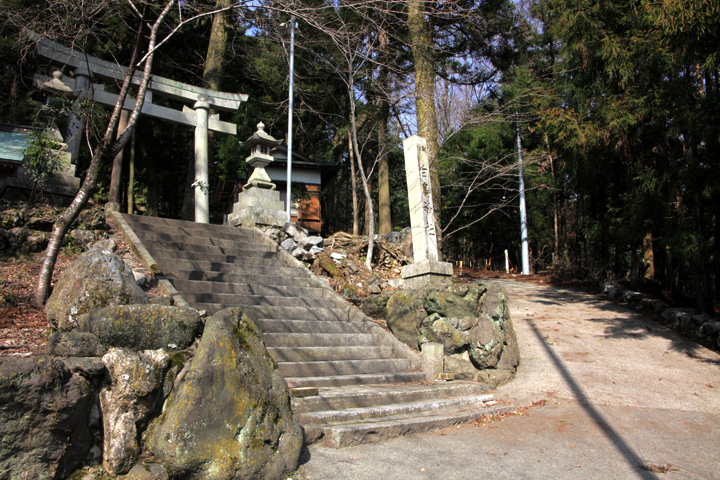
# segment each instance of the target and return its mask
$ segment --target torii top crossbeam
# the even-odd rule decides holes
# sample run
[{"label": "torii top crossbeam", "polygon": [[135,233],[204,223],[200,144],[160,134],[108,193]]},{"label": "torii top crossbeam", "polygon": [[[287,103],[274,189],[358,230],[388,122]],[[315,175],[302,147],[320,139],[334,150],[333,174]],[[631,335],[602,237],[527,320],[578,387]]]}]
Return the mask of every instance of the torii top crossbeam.
[{"label": "torii top crossbeam", "polygon": [[[142,113],[146,115],[169,120],[196,127],[195,114],[186,108],[181,111],[153,104],[151,95],[156,94],[189,103],[193,103],[200,100],[209,104],[212,109],[231,112],[237,110],[242,102],[246,102],[249,95],[216,91],[179,82],[153,74],[148,86],[148,93]],[[33,31],[25,29],[24,33],[29,39],[36,43],[38,55],[59,64],[71,67],[76,69],[75,76],[97,77],[108,80],[123,81],[127,68],[92,56],[53,41]],[[76,86],[76,78],[65,77],[61,80],[39,75],[35,75],[37,87],[59,91],[73,92],[78,96],[83,88]],[[112,106],[117,99],[116,95],[105,91],[104,85],[95,83],[92,87],[94,101]],[[220,121],[216,114],[209,118],[209,129],[225,133],[236,134],[236,125]],[[128,97],[123,108],[131,110],[134,105],[134,99]],[[139,85],[142,73],[137,71],[132,82]]]}]

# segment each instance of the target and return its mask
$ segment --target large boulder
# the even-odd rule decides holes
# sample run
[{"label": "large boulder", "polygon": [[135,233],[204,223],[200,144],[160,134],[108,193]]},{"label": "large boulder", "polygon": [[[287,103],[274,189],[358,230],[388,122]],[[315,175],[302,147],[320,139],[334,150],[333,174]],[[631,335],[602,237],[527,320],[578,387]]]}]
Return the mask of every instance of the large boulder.
[{"label": "large boulder", "polygon": [[387,303],[386,324],[391,331],[398,339],[412,348],[419,349],[419,328],[428,315],[423,306],[423,300],[422,291],[408,290],[396,291],[390,298]]},{"label": "large boulder", "polygon": [[302,443],[302,431],[292,415],[287,387],[265,347],[261,335],[253,320],[238,309],[226,309],[212,316],[207,322],[195,356],[187,366],[167,400],[162,415],[153,422],[146,435],[146,450],[167,467],[173,477],[212,479],[282,479],[296,468]]},{"label": "large boulder", "polygon": [[174,351],[185,349],[192,343],[198,334],[202,325],[202,320],[196,309],[150,304],[146,305],[120,305],[97,309],[76,318],[76,331],[94,334],[104,346],[130,348],[138,350],[153,350],[161,348]]},{"label": "large boulder", "polygon": [[0,478],[19,480],[38,480],[63,479],[82,465],[92,444],[92,437],[89,427],[91,412],[95,399],[90,383],[82,375],[72,373],[61,360],[45,356],[29,357],[0,357],[0,439]]},{"label": "large boulder", "polygon": [[72,263],[61,276],[45,306],[45,312],[49,323],[54,329],[68,331],[76,327],[77,317],[94,309],[111,305],[148,304],[148,298],[136,283],[131,270],[117,255],[99,248],[91,248]]},{"label": "large boulder", "polygon": [[471,341],[469,345],[469,352],[471,360],[475,366],[481,369],[489,367],[499,369],[515,371],[520,361],[519,348],[511,318],[508,303],[508,294],[504,287],[497,283],[491,283],[483,299],[480,310],[480,321],[470,332]]},{"label": "large boulder", "polygon": [[102,359],[109,373],[111,384],[100,391],[100,399],[104,431],[103,465],[106,471],[114,475],[127,472],[132,468],[141,453],[140,434],[148,424],[150,416],[160,410],[164,398],[163,393],[164,377],[170,363],[169,355],[161,349],[141,352],[127,349],[112,348]]}]

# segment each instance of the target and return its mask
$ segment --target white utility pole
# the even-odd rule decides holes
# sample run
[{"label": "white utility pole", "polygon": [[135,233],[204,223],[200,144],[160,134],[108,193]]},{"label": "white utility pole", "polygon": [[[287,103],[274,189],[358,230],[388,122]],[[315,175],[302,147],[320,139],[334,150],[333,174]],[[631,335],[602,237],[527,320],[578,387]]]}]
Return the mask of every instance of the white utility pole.
[{"label": "white utility pole", "polygon": [[528,233],[524,181],[520,131],[519,120],[516,113],[517,152],[519,171],[519,186],[520,208],[521,235],[522,273],[524,275],[530,275],[529,262]]},{"label": "white utility pole", "polygon": [[288,127],[287,169],[287,182],[286,205],[286,222],[291,223],[292,194],[292,183],[291,179],[292,171],[292,165],[293,113],[294,67],[294,56],[295,20],[293,16],[290,20],[291,40],[290,45],[289,100]]}]

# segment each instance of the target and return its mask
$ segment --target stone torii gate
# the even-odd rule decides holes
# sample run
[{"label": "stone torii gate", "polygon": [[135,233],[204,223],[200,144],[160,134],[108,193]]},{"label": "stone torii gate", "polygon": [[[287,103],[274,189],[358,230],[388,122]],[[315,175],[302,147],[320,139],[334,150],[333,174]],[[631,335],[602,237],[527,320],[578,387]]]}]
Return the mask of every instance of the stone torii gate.
[{"label": "stone torii gate", "polygon": [[[208,130],[236,135],[236,124],[219,120],[219,114],[209,115],[209,109],[230,112],[236,111],[242,102],[246,102],[249,95],[216,91],[194,86],[153,75],[149,83],[141,113],[146,115],[195,127],[195,222],[209,223]],[[35,83],[38,88],[79,98],[87,98],[104,105],[114,106],[119,95],[106,91],[103,83],[92,83],[95,78],[111,81],[122,81],[125,76],[126,68],[62,45],[34,32],[25,31],[26,35],[36,43],[38,55],[55,63],[73,68],[73,77],[64,76],[60,70],[54,72],[52,78],[42,75],[34,75]],[[82,138],[82,118],[72,118],[68,129],[67,148],[71,155],[71,161],[75,163]],[[182,111],[152,103],[153,94],[193,104],[192,108],[184,105]],[[123,110],[133,110],[136,100],[128,96],[123,106]],[[142,74],[137,72],[132,80],[134,84],[139,85]]]}]

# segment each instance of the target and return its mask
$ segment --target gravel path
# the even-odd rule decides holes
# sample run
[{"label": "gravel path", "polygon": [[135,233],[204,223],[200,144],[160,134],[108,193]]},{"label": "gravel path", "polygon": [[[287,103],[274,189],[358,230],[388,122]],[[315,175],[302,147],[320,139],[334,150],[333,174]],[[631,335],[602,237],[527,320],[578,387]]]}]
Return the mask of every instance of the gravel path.
[{"label": "gravel path", "polygon": [[521,410],[521,414],[481,426],[468,426],[393,440],[385,443],[337,450],[311,446],[295,478],[307,480],[324,479],[547,479],[589,478],[594,479],[653,478],[682,479],[720,479],[720,355],[683,338],[649,318],[595,296],[566,289],[502,280],[510,295],[511,311],[523,359],[516,380],[494,392],[498,399],[522,407],[544,400],[544,405]]}]

